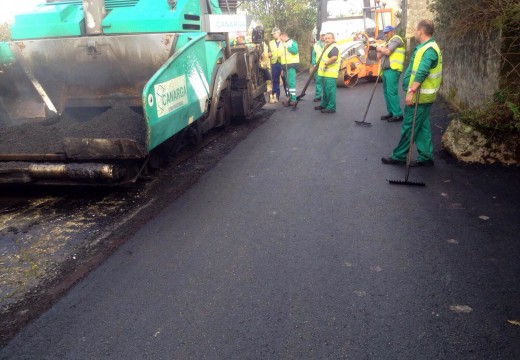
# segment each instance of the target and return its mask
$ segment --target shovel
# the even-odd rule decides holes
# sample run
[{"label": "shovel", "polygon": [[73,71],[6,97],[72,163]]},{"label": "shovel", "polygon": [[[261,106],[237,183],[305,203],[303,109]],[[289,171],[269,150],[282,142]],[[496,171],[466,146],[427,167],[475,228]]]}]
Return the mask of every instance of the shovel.
[{"label": "shovel", "polygon": [[425,186],[425,183],[421,182],[408,181],[409,176],[411,159],[412,147],[414,140],[414,134],[416,118],[419,100],[420,86],[417,90],[416,100],[411,130],[410,143],[409,149],[406,160],[406,164],[405,179],[403,180],[387,180],[391,184],[402,185],[421,186]]}]

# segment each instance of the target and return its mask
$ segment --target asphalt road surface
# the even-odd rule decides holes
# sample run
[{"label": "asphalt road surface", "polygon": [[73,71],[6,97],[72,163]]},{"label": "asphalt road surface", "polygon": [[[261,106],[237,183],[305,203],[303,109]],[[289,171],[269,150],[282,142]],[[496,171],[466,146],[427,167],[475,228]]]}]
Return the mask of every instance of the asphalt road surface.
[{"label": "asphalt road surface", "polygon": [[379,116],[385,113],[381,89],[376,93],[367,120],[374,125],[369,128],[356,126],[353,120],[361,120],[374,84],[360,82],[354,89],[338,89],[338,113],[328,116],[313,110],[312,93],[299,103],[296,111],[276,105],[280,109],[186,192],[145,226],[42,316],[29,325],[0,352],[2,359],[516,359],[520,358],[520,194],[518,169],[458,165],[440,151],[439,135],[447,124],[449,110],[442,104],[435,105],[432,116],[436,153],[435,167],[411,169],[410,180],[426,182],[426,187],[391,185],[385,179],[404,179],[405,167],[380,164],[380,157],[389,155],[398,140],[400,124],[380,121]]}]

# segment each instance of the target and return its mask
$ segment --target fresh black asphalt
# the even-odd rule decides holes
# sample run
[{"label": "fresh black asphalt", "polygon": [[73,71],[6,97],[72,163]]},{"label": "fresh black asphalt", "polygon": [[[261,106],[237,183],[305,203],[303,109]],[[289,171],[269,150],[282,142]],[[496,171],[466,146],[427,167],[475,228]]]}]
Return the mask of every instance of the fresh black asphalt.
[{"label": "fresh black asphalt", "polygon": [[312,94],[306,96],[295,111],[275,105],[279,110],[182,196],[156,217],[42,316],[29,325],[0,352],[4,359],[519,359],[520,354],[520,292],[520,194],[518,169],[459,165],[440,151],[440,134],[448,123],[449,109],[441,102],[434,107],[432,117],[436,151],[435,167],[411,169],[410,180],[426,182],[426,187],[391,185],[385,179],[404,179],[404,166],[381,165],[380,158],[388,155],[398,139],[401,124],[379,121],[379,116],[385,113],[381,89],[377,91],[367,118],[374,126],[367,128],[355,125],[353,120],[361,120],[374,84],[361,82],[353,89],[338,89],[338,113],[329,116],[313,110]]}]

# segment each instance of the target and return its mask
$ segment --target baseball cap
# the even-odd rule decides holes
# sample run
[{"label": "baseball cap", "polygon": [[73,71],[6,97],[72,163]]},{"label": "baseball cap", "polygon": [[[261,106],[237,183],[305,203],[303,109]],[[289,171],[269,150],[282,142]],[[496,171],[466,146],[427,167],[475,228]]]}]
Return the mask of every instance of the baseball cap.
[{"label": "baseball cap", "polygon": [[383,30],[383,33],[388,33],[386,32],[394,31],[395,29],[395,28],[389,25],[387,26],[385,26]]},{"label": "baseball cap", "polygon": [[273,34],[277,32],[280,32],[280,29],[278,27],[274,27],[272,30],[271,34]]}]

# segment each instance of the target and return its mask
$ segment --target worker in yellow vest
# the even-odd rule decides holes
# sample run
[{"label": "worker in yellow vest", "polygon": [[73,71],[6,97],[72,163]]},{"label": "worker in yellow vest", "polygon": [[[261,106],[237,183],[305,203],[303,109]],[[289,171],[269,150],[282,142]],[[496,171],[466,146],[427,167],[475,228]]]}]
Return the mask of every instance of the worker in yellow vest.
[{"label": "worker in yellow vest", "polygon": [[336,80],[339,74],[341,59],[341,55],[339,49],[335,43],[335,38],[333,33],[327,33],[325,36],[325,40],[326,48],[323,52],[322,58],[319,65],[318,74],[322,78],[323,94],[320,105],[315,107],[314,110],[319,110],[323,113],[336,113]]},{"label": "worker in yellow vest", "polygon": [[[318,60],[319,60],[325,46],[325,35],[326,33],[322,31],[320,35],[320,39],[314,44],[311,56],[311,62],[313,69],[316,65]],[[315,73],[315,95],[314,102],[318,102],[321,101],[323,89],[322,84],[322,80],[321,76],[319,76],[317,70]]]},{"label": "worker in yellow vest", "polygon": [[273,103],[278,102],[280,97],[280,78],[282,71],[281,58],[282,56],[283,46],[282,42],[280,38],[281,32],[279,28],[273,27],[271,35],[272,33],[273,39],[269,43],[269,49],[268,53],[271,63],[272,87],[272,93],[270,97],[270,102]]},{"label": "worker in yellow vest", "polygon": [[283,41],[284,47],[281,60],[282,67],[286,72],[286,76],[288,88],[289,96],[288,105],[293,105],[297,101],[296,92],[296,76],[300,61],[299,56],[298,43],[294,40],[289,38],[288,34],[286,32],[282,32],[280,39]]},{"label": "worker in yellow vest", "polygon": [[400,77],[404,68],[405,56],[405,44],[403,40],[400,36],[395,34],[395,29],[391,26],[386,26],[383,30],[386,42],[385,46],[379,46],[376,48],[382,69],[383,87],[384,96],[388,114],[381,116],[381,120],[386,120],[389,122],[397,122],[403,120],[402,111],[400,104],[400,99],[398,90]]},{"label": "worker in yellow vest", "polygon": [[414,140],[417,146],[418,156],[417,161],[412,162],[411,166],[434,166],[432,138],[429,115],[433,103],[436,99],[442,80],[442,56],[439,46],[432,37],[434,30],[434,26],[432,20],[421,20],[418,24],[415,31],[415,37],[419,44],[414,50],[408,67],[403,78],[403,88],[406,92],[404,119],[402,124],[400,140],[390,157],[382,157],[383,164],[405,164],[410,145],[411,129],[415,111],[414,103],[418,102],[415,123]]}]

